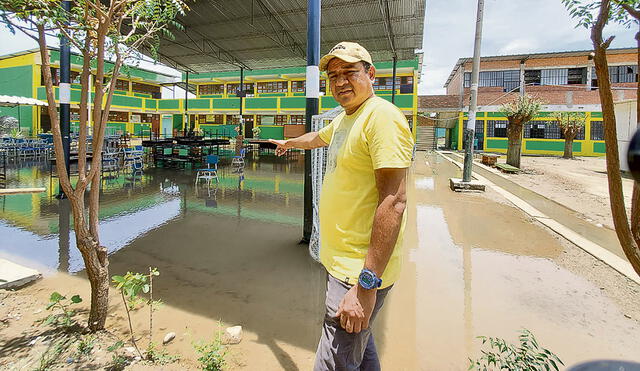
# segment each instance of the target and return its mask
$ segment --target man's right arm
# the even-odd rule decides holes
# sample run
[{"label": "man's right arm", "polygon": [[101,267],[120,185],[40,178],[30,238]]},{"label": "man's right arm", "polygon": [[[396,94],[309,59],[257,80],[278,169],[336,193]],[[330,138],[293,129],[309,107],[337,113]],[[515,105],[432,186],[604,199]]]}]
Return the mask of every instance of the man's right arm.
[{"label": "man's right arm", "polygon": [[276,151],[276,155],[280,156],[284,154],[288,149],[292,148],[303,149],[307,150],[326,146],[329,144],[321,139],[318,132],[310,132],[295,138],[285,140],[281,140],[269,139],[269,142],[277,145]]}]

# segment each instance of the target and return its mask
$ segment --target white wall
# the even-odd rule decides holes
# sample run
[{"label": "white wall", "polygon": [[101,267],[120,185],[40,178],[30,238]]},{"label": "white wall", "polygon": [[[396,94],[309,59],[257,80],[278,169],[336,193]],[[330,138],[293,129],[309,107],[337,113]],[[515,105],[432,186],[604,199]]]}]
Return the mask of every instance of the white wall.
[{"label": "white wall", "polygon": [[631,101],[627,101],[616,103],[614,104],[616,119],[617,133],[620,161],[620,168],[624,171],[629,171],[627,156],[629,143],[637,128],[636,107],[636,100]]}]

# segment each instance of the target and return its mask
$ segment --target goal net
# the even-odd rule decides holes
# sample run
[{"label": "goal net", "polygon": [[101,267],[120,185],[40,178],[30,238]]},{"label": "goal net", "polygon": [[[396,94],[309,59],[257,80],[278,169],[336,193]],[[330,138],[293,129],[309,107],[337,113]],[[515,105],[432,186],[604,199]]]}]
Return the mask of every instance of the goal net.
[{"label": "goal net", "polygon": [[[309,252],[314,260],[319,261],[319,255],[321,244],[319,230],[319,213],[318,211],[321,189],[324,176],[328,149],[327,147],[323,147],[311,150],[312,204],[313,222],[311,235],[309,245]],[[313,115],[311,131],[318,131],[328,124],[343,111],[343,107],[339,106],[331,110],[318,115]]]}]

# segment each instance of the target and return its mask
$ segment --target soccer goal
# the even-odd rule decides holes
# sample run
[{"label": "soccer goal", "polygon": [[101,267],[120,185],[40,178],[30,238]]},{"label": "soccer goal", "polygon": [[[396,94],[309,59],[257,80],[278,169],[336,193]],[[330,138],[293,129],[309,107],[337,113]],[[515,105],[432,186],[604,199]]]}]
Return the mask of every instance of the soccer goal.
[{"label": "soccer goal", "polygon": [[[309,252],[314,260],[319,261],[319,254],[321,246],[319,231],[319,214],[318,209],[322,184],[325,170],[328,148],[325,147],[311,150],[311,167],[312,189],[312,200],[313,222],[311,235],[309,243]],[[331,110],[318,115],[313,115],[311,131],[318,131],[328,124],[343,111],[343,107],[339,106]]]}]

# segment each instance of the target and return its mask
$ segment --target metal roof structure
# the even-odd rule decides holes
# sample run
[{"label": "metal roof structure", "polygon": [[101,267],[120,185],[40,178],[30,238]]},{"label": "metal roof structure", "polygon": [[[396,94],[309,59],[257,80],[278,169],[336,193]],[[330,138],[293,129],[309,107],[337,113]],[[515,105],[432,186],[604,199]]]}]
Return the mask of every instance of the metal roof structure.
[{"label": "metal roof structure", "polygon": [[0,106],[9,107],[14,107],[23,105],[34,106],[49,106],[46,102],[36,99],[32,98],[17,96],[0,95]]},{"label": "metal roof structure", "polygon": [[[193,72],[204,72],[238,70],[242,67],[246,69],[260,69],[282,67],[304,66],[306,61],[307,0],[208,0],[189,3],[190,9],[184,16],[178,17],[177,21],[184,26],[184,30],[172,30],[175,40],[162,36],[160,44],[160,61],[179,70]],[[392,60],[394,53],[398,60],[416,59],[416,49],[422,49],[425,0],[323,0],[321,14],[321,53],[325,53],[339,41],[355,41],[367,48],[375,62]],[[148,54],[149,50],[140,50]]]}]

